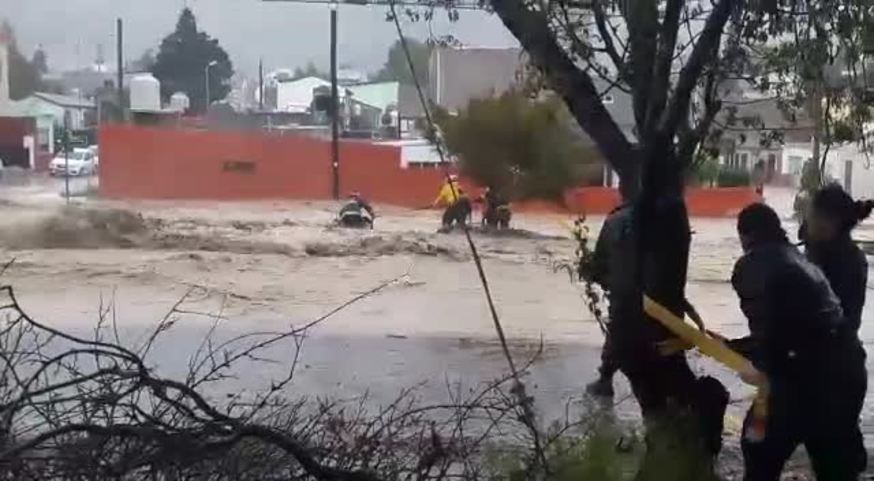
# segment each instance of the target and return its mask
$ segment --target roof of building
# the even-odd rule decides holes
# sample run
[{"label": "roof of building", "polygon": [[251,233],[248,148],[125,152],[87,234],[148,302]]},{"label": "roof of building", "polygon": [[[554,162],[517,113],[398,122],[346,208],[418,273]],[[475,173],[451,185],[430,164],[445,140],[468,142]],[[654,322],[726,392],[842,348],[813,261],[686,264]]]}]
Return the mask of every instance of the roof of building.
[{"label": "roof of building", "polygon": [[79,97],[64,95],[39,92],[35,92],[32,97],[34,97],[55,105],[66,108],[81,109],[92,109],[96,108],[94,102]]}]

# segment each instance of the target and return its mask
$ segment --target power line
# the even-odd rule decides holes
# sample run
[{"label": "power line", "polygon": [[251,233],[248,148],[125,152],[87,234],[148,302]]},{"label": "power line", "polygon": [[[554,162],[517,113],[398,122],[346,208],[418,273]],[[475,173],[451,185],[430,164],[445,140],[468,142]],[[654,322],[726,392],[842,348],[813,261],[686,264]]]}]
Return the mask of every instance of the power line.
[{"label": "power line", "polygon": [[344,0],[340,1],[332,0],[260,0],[267,3],[282,2],[289,3],[337,5],[370,6],[384,6],[388,7],[392,5],[406,7],[429,8],[443,8],[461,10],[486,10],[485,6],[482,2],[475,0],[458,0],[443,2],[438,1],[434,2],[411,0]]}]

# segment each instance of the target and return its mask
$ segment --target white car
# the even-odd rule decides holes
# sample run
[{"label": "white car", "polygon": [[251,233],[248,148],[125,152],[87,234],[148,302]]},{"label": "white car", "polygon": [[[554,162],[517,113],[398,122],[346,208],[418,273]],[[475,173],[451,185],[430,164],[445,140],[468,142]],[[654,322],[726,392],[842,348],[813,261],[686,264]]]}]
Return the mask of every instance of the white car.
[{"label": "white car", "polygon": [[94,153],[89,149],[82,149],[78,148],[70,152],[67,159],[63,153],[61,153],[51,161],[49,168],[51,176],[61,176],[65,175],[74,176],[84,176],[94,174],[96,169],[96,161]]},{"label": "white car", "polygon": [[94,164],[95,168],[99,168],[99,149],[97,145],[93,145],[87,148],[92,152],[92,153],[94,157]]}]

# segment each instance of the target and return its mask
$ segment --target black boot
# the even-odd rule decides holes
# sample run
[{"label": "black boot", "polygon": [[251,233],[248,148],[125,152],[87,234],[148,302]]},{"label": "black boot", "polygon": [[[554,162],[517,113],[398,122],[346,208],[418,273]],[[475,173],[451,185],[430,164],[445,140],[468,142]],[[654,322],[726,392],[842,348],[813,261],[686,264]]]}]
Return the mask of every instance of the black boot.
[{"label": "black boot", "polygon": [[607,376],[601,375],[597,380],[591,383],[586,386],[586,392],[590,395],[597,397],[612,398],[614,395],[613,381],[612,376]]}]

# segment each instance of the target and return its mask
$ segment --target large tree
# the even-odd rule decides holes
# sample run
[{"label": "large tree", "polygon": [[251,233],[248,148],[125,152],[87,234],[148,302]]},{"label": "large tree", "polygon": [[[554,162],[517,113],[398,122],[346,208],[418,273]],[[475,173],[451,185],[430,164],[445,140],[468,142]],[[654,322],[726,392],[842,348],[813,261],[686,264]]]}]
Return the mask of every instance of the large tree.
[{"label": "large tree", "polygon": [[532,99],[525,92],[509,91],[499,96],[471,100],[467,107],[453,116],[443,110],[436,111],[435,118],[448,152],[459,159],[462,173],[482,185],[490,186],[510,198],[561,199],[565,189],[578,185],[586,175],[600,179],[603,164],[598,154],[573,122],[560,100],[551,96],[541,99]]},{"label": "large tree", "polygon": [[30,62],[34,69],[41,75],[48,73],[49,68],[47,55],[44,49],[41,46],[36,49]]},{"label": "large tree", "polygon": [[42,76],[40,70],[25,57],[21,52],[18,45],[13,27],[5,20],[1,27],[0,38],[6,38],[9,42],[8,48],[9,54],[9,79],[10,97],[14,100],[19,100],[27,97],[36,91],[43,90]]},{"label": "large tree", "polygon": [[[655,343],[669,335],[654,320],[641,315],[640,299],[644,293],[681,316],[687,309],[685,289],[690,239],[688,217],[682,198],[685,173],[702,141],[712,131],[713,121],[722,106],[719,89],[726,81],[739,79],[765,91],[786,94],[766,84],[774,79],[772,52],[780,51],[782,60],[807,73],[795,72],[790,80],[809,88],[809,72],[818,72],[823,63],[841,55],[857,66],[865,65],[865,49],[854,48],[869,31],[861,26],[871,23],[871,3],[840,0],[554,0],[547,2],[528,0],[491,0],[490,6],[524,48],[534,66],[543,74],[545,86],[561,96],[581,127],[591,136],[604,156],[620,175],[623,196],[636,202],[636,228],[639,238],[634,269],[626,273],[639,289],[634,315],[611,327],[622,367],[631,381],[649,427],[660,425],[659,420],[669,419],[673,426],[692,426],[692,430],[678,436],[678,445],[693,453],[714,441],[712,433],[699,427],[718,422],[722,412],[710,412],[695,398],[700,389],[683,356],[662,357],[656,352]],[[605,91],[597,89],[596,78],[606,80],[611,89],[624,90],[632,96],[637,139],[626,138],[601,101]],[[706,479],[707,463],[701,463],[673,479]],[[652,457],[641,467],[641,479],[647,479]],[[665,446],[651,443],[648,451],[656,452]],[[803,97],[805,91],[796,87],[791,94]]]},{"label": "large tree", "polygon": [[[373,79],[377,81],[397,81],[410,85],[414,84],[413,75],[401,42],[395,40],[388,52],[388,57],[384,65]],[[408,38],[407,44],[413,64],[418,82],[424,86],[428,84],[429,74],[429,63],[431,51],[431,45]]]},{"label": "large tree", "polygon": [[233,65],[228,55],[218,42],[206,33],[198,30],[196,19],[192,11],[186,7],[181,13],[174,31],[162,41],[152,72],[161,83],[162,96],[167,99],[176,92],[184,92],[190,97],[192,112],[205,112],[207,105],[206,96],[207,66],[209,66],[210,103],[226,98],[231,89],[230,81],[234,73]]}]

